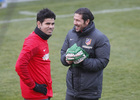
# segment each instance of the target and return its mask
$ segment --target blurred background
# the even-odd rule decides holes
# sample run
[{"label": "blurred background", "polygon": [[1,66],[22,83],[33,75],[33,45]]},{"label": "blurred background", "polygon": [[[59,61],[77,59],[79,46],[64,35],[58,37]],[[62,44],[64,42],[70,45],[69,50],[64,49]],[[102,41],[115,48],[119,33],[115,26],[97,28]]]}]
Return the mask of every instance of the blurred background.
[{"label": "blurred background", "polygon": [[81,7],[86,7],[90,9],[95,17],[95,20],[94,20],[96,28],[103,32],[110,40],[111,48],[111,52],[110,61],[107,67],[105,68],[104,73],[103,86],[102,97],[100,100],[140,100],[140,84],[139,86],[140,80],[140,52],[139,54],[140,48],[140,0],[9,0],[3,1],[5,0],[0,0],[0,100],[23,100],[20,89],[19,78],[15,70],[15,64],[22,47],[25,38],[35,29],[36,25],[36,15],[38,11],[44,8],[48,8],[52,10],[56,14],[57,18],[55,22],[55,28],[52,36],[49,40],[50,55],[51,65],[51,71],[53,83],[53,89],[54,95],[52,100],[65,100],[66,84],[66,74],[68,68],[62,65],[60,61],[60,51],[67,33],[73,26],[73,15],[76,10]]}]

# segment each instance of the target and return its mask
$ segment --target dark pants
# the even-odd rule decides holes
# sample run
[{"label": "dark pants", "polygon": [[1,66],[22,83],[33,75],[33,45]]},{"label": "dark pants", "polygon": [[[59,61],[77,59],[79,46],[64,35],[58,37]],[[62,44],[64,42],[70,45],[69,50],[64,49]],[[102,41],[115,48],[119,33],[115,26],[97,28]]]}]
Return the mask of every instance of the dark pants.
[{"label": "dark pants", "polygon": [[100,100],[98,98],[96,99],[92,99],[80,98],[76,98],[67,94],[66,93],[66,97],[65,100]]},{"label": "dark pants", "polygon": [[[50,98],[46,99],[39,99],[42,100],[50,100]],[[33,100],[31,99],[23,99],[26,100]]]}]

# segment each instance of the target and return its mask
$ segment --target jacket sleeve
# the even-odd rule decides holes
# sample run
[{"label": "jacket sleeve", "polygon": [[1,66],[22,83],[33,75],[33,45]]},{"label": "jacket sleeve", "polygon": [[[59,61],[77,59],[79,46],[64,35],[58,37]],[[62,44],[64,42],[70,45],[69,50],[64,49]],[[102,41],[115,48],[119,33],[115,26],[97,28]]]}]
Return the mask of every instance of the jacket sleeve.
[{"label": "jacket sleeve", "polygon": [[32,44],[31,46],[30,43],[24,43],[23,48],[21,51],[21,52],[17,60],[15,67],[15,69],[20,78],[26,85],[30,87],[30,89],[33,89],[35,87],[35,83],[33,79],[32,79],[28,70],[28,67],[27,67],[31,58],[35,55],[36,49],[37,48],[32,48]]},{"label": "jacket sleeve", "polygon": [[110,44],[108,38],[104,35],[100,37],[99,37],[97,41],[96,40],[95,49],[95,57],[93,58],[88,58],[86,59],[82,62],[83,66],[82,68],[86,70],[93,71],[98,71],[104,69],[107,65],[109,61],[110,53]]},{"label": "jacket sleeve", "polygon": [[61,63],[65,66],[69,66],[69,65],[66,61],[66,52],[69,46],[68,39],[68,35],[67,35],[64,42],[62,47],[61,50]]}]

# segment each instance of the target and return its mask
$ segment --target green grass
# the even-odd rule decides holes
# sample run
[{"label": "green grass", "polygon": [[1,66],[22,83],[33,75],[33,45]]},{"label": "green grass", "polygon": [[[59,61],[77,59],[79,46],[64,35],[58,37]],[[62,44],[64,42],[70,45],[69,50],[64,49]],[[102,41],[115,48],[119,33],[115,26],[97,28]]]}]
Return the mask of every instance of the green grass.
[{"label": "green grass", "polygon": [[[139,54],[140,48],[140,23],[139,25],[140,19],[140,10],[132,10],[134,11],[119,12],[100,14],[95,14],[95,23],[96,27],[100,30],[105,34],[106,34],[110,41],[111,45],[111,52],[110,61],[107,67],[104,71],[103,89],[102,97],[100,100],[140,100],[140,84],[139,86],[140,80],[140,52]],[[33,31],[36,26],[36,20],[32,20],[30,21],[24,21],[8,23],[0,24],[0,84],[0,100],[24,100],[21,96],[19,81],[19,77],[15,71],[15,64],[23,44],[25,38]],[[140,1],[138,0],[78,0],[40,0],[40,1],[20,3],[13,3],[8,5],[8,8],[4,9],[0,9],[0,21],[14,19],[31,18],[36,16],[20,15],[18,11],[28,11],[37,12],[41,9],[47,7],[54,11],[58,15],[69,14],[73,14],[75,10],[81,7],[88,7],[92,11],[98,11],[108,9],[117,9],[126,8],[139,7]],[[51,66],[51,70],[53,85],[54,96],[52,100],[65,100],[66,84],[66,78],[67,68],[62,65],[60,61],[60,51],[64,40],[67,33],[73,26],[73,17],[69,17],[67,18],[60,18],[56,19],[55,29],[52,36],[49,40],[50,52]]]}]

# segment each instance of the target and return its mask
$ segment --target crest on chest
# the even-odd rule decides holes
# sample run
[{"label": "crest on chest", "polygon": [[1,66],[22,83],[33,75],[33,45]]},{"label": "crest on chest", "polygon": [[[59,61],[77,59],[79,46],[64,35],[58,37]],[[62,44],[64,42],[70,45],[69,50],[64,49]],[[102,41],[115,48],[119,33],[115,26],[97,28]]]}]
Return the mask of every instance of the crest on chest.
[{"label": "crest on chest", "polygon": [[92,40],[93,39],[87,38],[86,37],[85,43],[86,45],[90,45]]},{"label": "crest on chest", "polygon": [[88,49],[92,49],[92,48],[91,44],[92,40],[91,38],[86,38],[85,43],[87,45],[82,45],[82,47]]}]

